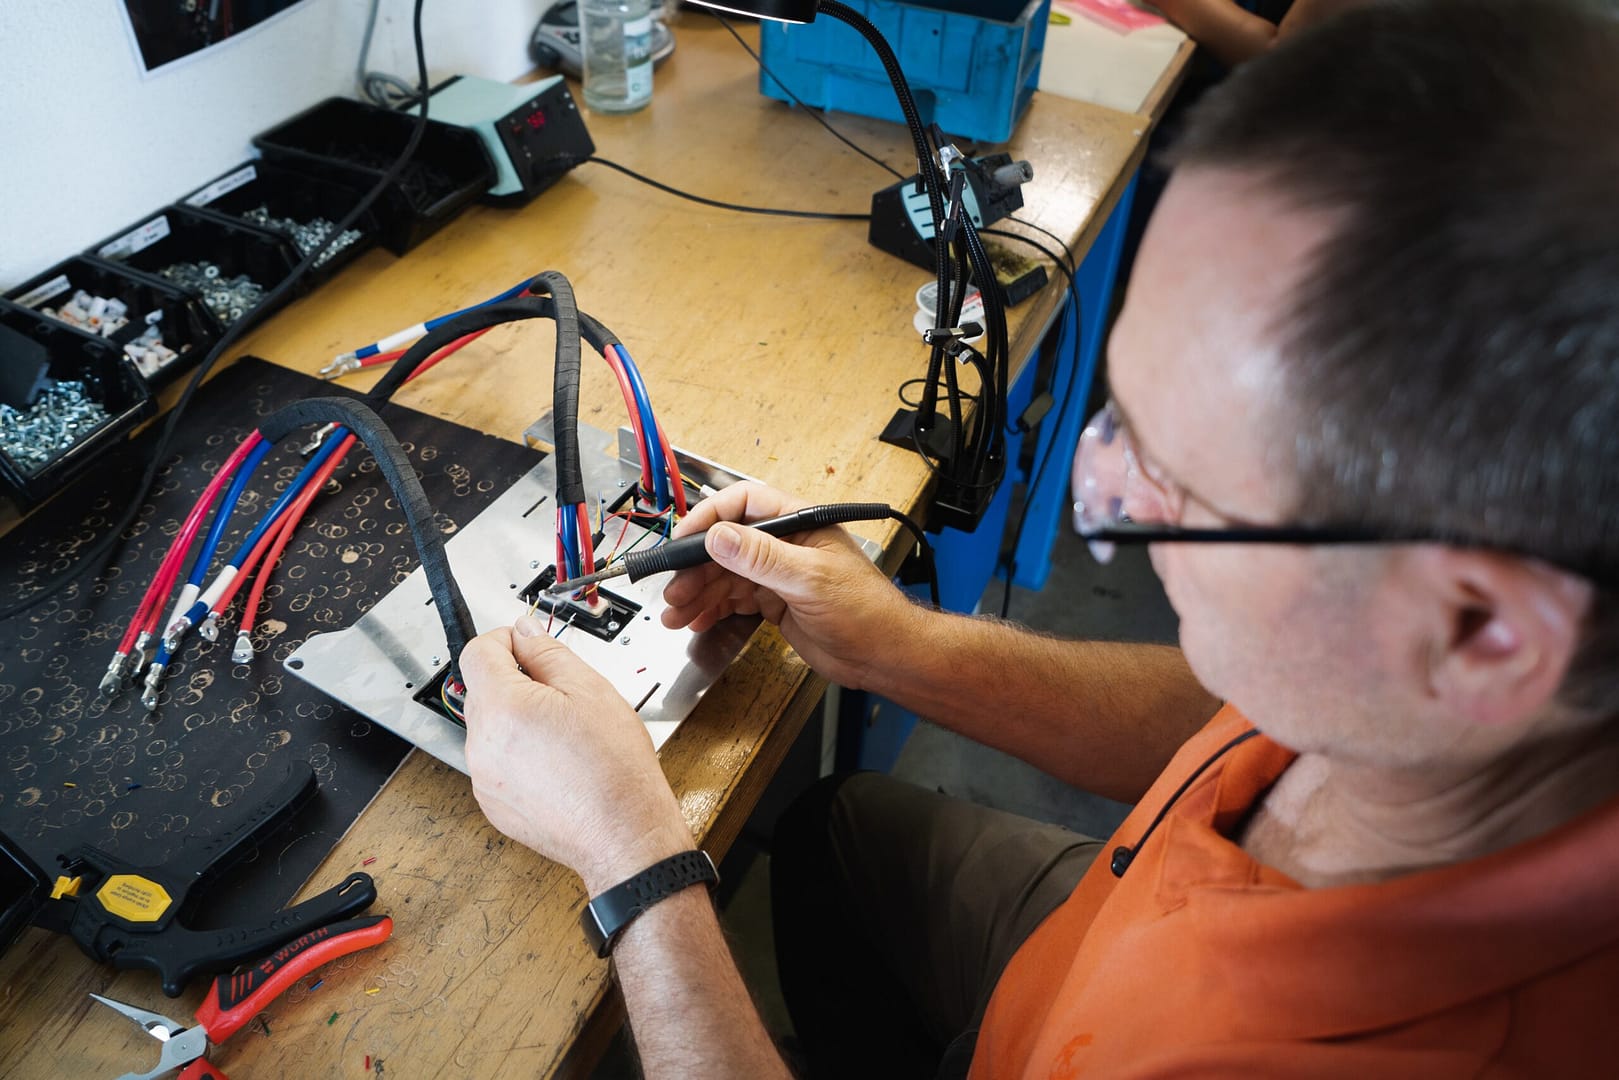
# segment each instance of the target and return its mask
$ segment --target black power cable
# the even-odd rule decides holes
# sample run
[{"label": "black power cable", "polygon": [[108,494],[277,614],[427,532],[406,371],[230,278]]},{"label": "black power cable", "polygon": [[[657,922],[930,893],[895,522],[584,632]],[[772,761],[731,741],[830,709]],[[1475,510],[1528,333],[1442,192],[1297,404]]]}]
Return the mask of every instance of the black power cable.
[{"label": "black power cable", "polygon": [[165,423],[143,475],[121,517],[74,565],[34,583],[33,589],[20,599],[0,609],[0,619],[10,619],[36,606],[88,572],[97,577],[144,504],[167,454],[179,424],[197,391],[222,355],[256,322],[256,315],[280,301],[401,174],[412,158],[426,130],[428,81],[422,25],[423,0],[414,0],[413,31],[421,92],[416,123],[403,151],[379,181],[330,232],[326,243],[308,252],[281,283],[267,293],[256,307],[230,327],[197,366]]},{"label": "black power cable", "polygon": [[723,15],[705,9],[704,13],[712,15],[756,62],[762,71],[783,90],[796,105],[842,143],[889,173],[897,179],[905,179],[904,175],[884,161],[858,145],[831,125],[820,112],[803,102],[784,81],[767,66],[759,53],[746,41]]},{"label": "black power cable", "polygon": [[618,163],[598,156],[589,156],[584,162],[599,164],[619,172],[639,182],[671,195],[703,205],[732,211],[762,215],[795,218],[854,221],[870,221],[870,213],[845,213],[808,211],[789,209],[756,207],[715,200],[688,192],[656,180]]},{"label": "black power cable", "polygon": [[[1073,393],[1077,387],[1080,362],[1078,354],[1082,347],[1083,323],[1082,301],[1077,285],[1073,252],[1061,238],[1056,238],[1063,250],[1066,261],[1037,240],[1004,230],[985,229],[985,234],[1019,241],[1033,247],[1051,260],[1065,278],[1075,307],[1076,328],[1074,345],[1076,357],[1069,370],[1064,390],[1053,412],[1060,421],[1071,406]],[[1010,548],[1001,564],[1006,572],[1000,615],[1004,620],[1009,615],[1013,579],[1016,569],[1016,554],[1026,527],[1033,500],[1033,493],[1038,490],[1048,465],[1056,455],[1056,443],[1053,437],[1031,477]],[[1020,224],[1054,236],[1037,225],[1014,218]]]}]

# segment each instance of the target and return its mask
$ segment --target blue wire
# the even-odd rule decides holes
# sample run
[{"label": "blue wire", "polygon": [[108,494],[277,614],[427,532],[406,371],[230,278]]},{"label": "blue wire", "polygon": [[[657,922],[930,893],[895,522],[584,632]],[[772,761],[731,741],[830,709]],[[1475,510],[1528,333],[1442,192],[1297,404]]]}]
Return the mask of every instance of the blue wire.
[{"label": "blue wire", "polygon": [[[654,487],[654,498],[656,494],[657,475],[654,463],[658,460],[659,452],[656,443],[656,430],[649,430],[645,421],[650,412],[650,403],[641,396],[645,384],[639,383],[639,372],[625,348],[615,343],[614,348],[626,373],[626,379],[630,384],[631,394],[639,423],[635,425],[640,429],[640,451],[642,458],[647,464],[648,472]],[[642,391],[637,390],[638,383]]]},{"label": "blue wire", "polygon": [[637,367],[627,351],[622,345],[616,345],[632,389],[640,416],[644,439],[647,444],[654,482],[655,506],[661,510],[673,504],[668,464],[662,453],[661,445],[657,440],[657,427],[651,408],[649,395]]},{"label": "blue wire", "polygon": [[237,552],[229,562],[230,566],[240,568],[258,541],[296,498],[298,494],[347,436],[347,429],[340,426],[333,430],[324,441],[318,452],[312,457],[240,546]]},{"label": "blue wire", "polygon": [[212,562],[226,527],[254,472],[272,447],[271,443],[262,440],[241,464],[223,503],[218,508],[202,548],[192,569],[188,584],[201,587]]},{"label": "blue wire", "polygon": [[581,562],[575,537],[577,521],[577,515],[568,507],[558,507],[558,534],[563,548],[564,564],[562,576],[564,580],[580,576],[581,570]]},{"label": "blue wire", "polygon": [[[426,321],[421,324],[426,330],[430,331],[454,318],[471,311],[496,303],[511,299],[523,294],[537,278],[530,278],[486,300]],[[377,354],[381,351],[379,343],[373,343],[356,350],[353,354],[356,359],[363,359]]]}]

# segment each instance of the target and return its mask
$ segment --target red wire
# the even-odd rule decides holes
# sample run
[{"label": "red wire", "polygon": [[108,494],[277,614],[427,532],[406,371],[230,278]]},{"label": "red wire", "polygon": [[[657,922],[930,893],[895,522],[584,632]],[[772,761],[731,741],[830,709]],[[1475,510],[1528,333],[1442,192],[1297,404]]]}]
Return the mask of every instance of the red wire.
[{"label": "red wire", "polygon": [[[593,547],[593,532],[590,526],[587,508],[583,502],[575,507],[580,531],[580,550],[583,574],[588,575],[595,571]],[[593,586],[585,590],[586,601],[594,601],[598,590]]]},{"label": "red wire", "polygon": [[620,359],[612,345],[604,347],[603,355],[618,381],[627,409],[641,459],[642,469],[641,487],[643,491],[650,492],[654,490],[650,461],[644,449],[643,434],[640,422],[640,414],[636,404],[631,383]]},{"label": "red wire", "polygon": [[237,593],[247,582],[261,559],[276,537],[278,530],[274,527],[265,530],[239,569],[237,575],[226,588],[215,605],[211,614],[221,616],[229,607]]},{"label": "red wire", "polygon": [[[489,331],[490,327],[466,335],[446,345],[420,364],[409,378],[415,378],[436,364]],[[409,347],[378,354],[362,359],[359,363],[361,369],[390,363],[404,356]]]},{"label": "red wire", "polygon": [[422,375],[434,366],[487,333],[494,327],[490,327],[469,334],[445,346],[420,364],[412,374],[407,378],[407,382]]},{"label": "red wire", "polygon": [[357,440],[357,436],[349,434],[308,483],[289,509],[282,524],[275,531],[279,533],[255,581],[242,617],[240,633],[252,633],[265,588],[287,544],[299,525],[308,506],[323,488],[334,471]]},{"label": "red wire", "polygon": [[684,482],[680,473],[676,457],[672,451],[670,444],[659,422],[654,418],[658,440],[665,460],[675,508],[677,515],[684,516],[687,511],[687,503],[684,488]]},{"label": "red wire", "polygon": [[161,617],[163,605],[178,575],[186,553],[199,531],[209,509],[234,472],[262,438],[256,429],[243,440],[212,479],[192,508],[164,557],[118,647],[118,651],[127,654],[143,630],[151,630]]}]

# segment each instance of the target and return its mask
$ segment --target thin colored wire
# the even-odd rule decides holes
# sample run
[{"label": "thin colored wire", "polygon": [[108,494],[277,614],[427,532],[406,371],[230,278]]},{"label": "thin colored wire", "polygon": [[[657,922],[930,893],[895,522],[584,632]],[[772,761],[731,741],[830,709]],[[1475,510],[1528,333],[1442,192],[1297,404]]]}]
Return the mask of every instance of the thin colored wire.
[{"label": "thin colored wire", "polygon": [[301,491],[287,513],[276,540],[265,559],[260,571],[256,576],[241,620],[240,633],[250,634],[255,624],[264,591],[289,540],[298,527],[308,507],[357,440],[357,435],[347,433],[335,450],[324,462]]}]

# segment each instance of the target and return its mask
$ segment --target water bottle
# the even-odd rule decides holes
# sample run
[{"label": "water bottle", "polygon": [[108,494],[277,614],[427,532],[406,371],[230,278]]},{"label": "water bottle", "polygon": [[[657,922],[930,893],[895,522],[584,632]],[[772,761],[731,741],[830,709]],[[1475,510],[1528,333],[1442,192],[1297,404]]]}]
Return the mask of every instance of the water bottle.
[{"label": "water bottle", "polygon": [[628,113],[644,107],[651,100],[653,72],[651,0],[579,0],[584,77],[583,90],[586,105],[592,110],[610,113]]}]

